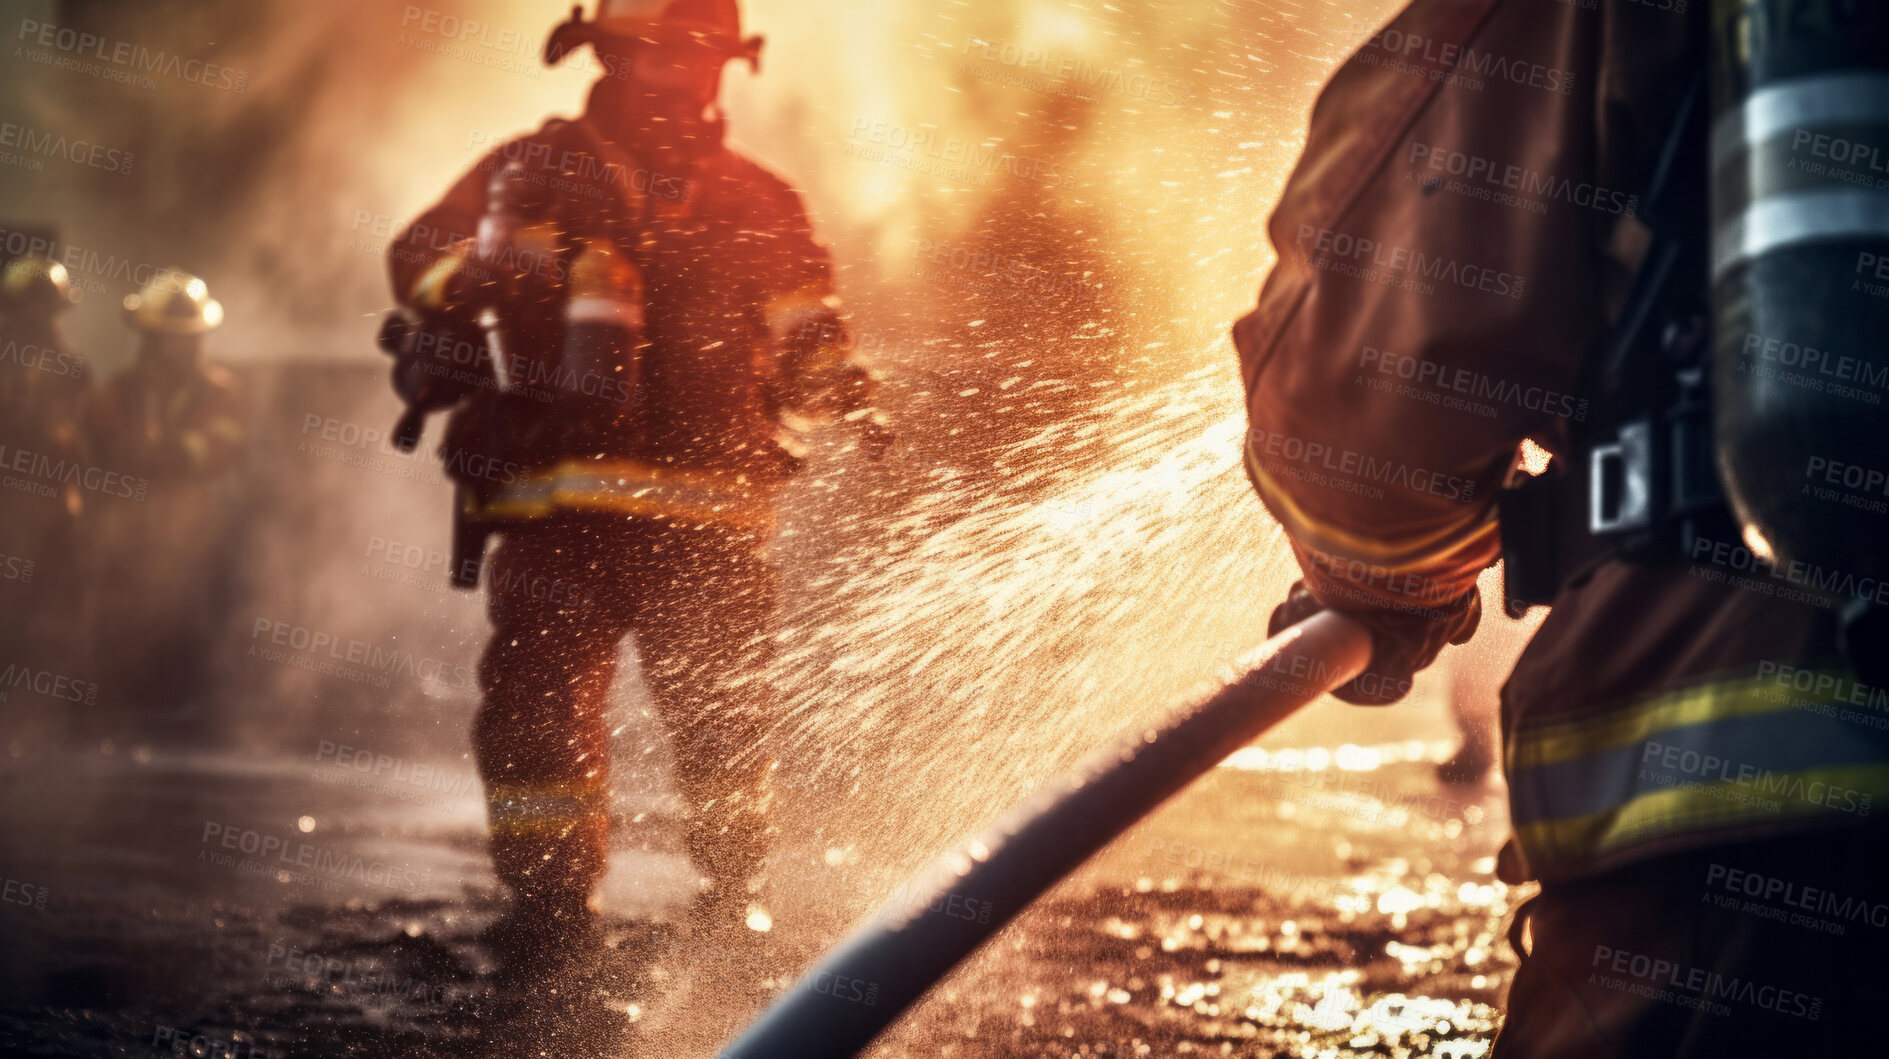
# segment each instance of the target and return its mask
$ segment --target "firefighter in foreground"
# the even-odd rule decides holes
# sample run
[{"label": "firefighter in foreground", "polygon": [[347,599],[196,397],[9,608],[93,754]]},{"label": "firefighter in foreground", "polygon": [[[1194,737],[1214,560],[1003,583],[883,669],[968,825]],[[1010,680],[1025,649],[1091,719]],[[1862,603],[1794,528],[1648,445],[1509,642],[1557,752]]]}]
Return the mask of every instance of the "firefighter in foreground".
[{"label": "firefighter in foreground", "polygon": [[[1466,641],[1479,621],[1478,573],[1503,557],[1512,597],[1553,607],[1502,692],[1503,741],[1513,829],[1497,871],[1507,882],[1541,881],[1510,932],[1519,956],[1497,1058],[1878,1053],[1887,844],[1878,821],[1889,792],[1889,744],[1876,691],[1857,681],[1859,601],[1881,583],[1883,547],[1854,543],[1822,568],[1860,573],[1850,589],[1822,598],[1770,553],[1805,546],[1770,527],[1791,524],[1747,489],[1733,524],[1685,508],[1683,548],[1628,534],[1582,557],[1576,541],[1649,525],[1644,508],[1689,474],[1712,437],[1668,465],[1634,455],[1695,417],[1700,379],[1711,377],[1720,431],[1814,400],[1836,426],[1805,453],[1776,441],[1779,509],[1812,503],[1806,473],[1883,438],[1880,330],[1824,346],[1818,334],[1880,312],[1839,226],[1883,223],[1882,194],[1812,157],[1870,99],[1869,135],[1881,137],[1881,72],[1805,77],[1764,98],[1718,92],[1718,107],[1744,106],[1706,151],[1707,53],[1756,82],[1821,62],[1879,67],[1883,12],[1851,4],[1830,39],[1769,0],[1713,5],[1416,0],[1338,71],[1314,111],[1306,150],[1269,225],[1280,260],[1235,332],[1249,403],[1248,470],[1262,500],[1291,537],[1304,578],[1275,616],[1275,628],[1330,607],[1359,618],[1374,631],[1373,665],[1339,696],[1369,706],[1395,702],[1444,645]],[[1718,164],[1717,196],[1761,199],[1765,210],[1707,218],[1709,160]],[[1799,289],[1724,301],[1710,325],[1715,288],[1783,279]],[[1824,272],[1771,268],[1768,255],[1827,254]],[[1811,307],[1785,334],[1738,320]],[[1861,505],[1811,508],[1826,525],[1862,525]],[[1764,349],[1798,349],[1798,376],[1771,375]],[[1575,501],[1546,509],[1517,501],[1562,485]],[[1645,490],[1612,473],[1630,464],[1654,468]],[[1803,366],[1807,348],[1829,349],[1829,372]],[[1751,456],[1719,438],[1722,465]],[[1649,409],[1657,432],[1621,426]],[[1770,401],[1737,401],[1764,378]],[[1814,433],[1818,414],[1804,413],[1793,428]],[[1715,357],[1716,375],[1685,371]]]},{"label": "firefighter in foreground", "polygon": [[826,250],[815,241],[797,194],[778,178],[725,146],[717,97],[724,66],[736,59],[758,65],[760,38],[742,38],[735,0],[606,0],[591,21],[575,15],[550,38],[547,62],[591,44],[603,70],[579,119],[552,121],[484,158],[389,248],[393,284],[408,318],[382,338],[396,355],[395,383],[414,414],[454,406],[442,452],[460,488],[457,572],[462,585],[475,579],[488,530],[501,538],[487,574],[492,637],[479,667],[485,701],[474,726],[496,871],[513,896],[512,912],[488,933],[504,962],[527,969],[595,937],[589,898],[606,865],[610,831],[607,702],[621,639],[633,631],[647,682],[673,740],[689,855],[708,878],[689,915],[697,934],[768,928],[755,896],[768,830],[770,760],[758,742],[771,718],[766,672],[777,582],[764,551],[778,495],[802,461],[795,430],[846,420],[876,457],[889,438],[872,408],[873,376],[850,357]]}]

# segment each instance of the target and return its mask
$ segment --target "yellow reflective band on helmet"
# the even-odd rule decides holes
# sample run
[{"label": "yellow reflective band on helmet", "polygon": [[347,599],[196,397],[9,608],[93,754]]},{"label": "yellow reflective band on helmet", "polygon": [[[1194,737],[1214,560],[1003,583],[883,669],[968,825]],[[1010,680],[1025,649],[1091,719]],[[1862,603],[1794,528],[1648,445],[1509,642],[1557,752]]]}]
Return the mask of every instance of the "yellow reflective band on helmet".
[{"label": "yellow reflective band on helmet", "polygon": [[1307,513],[1263,466],[1249,435],[1243,451],[1246,470],[1263,499],[1294,540],[1309,549],[1335,558],[1365,562],[1391,573],[1406,574],[1437,567],[1452,568],[1460,565],[1456,558],[1466,553],[1492,547],[1499,532],[1492,505],[1465,509],[1467,518],[1432,532],[1412,534],[1390,540],[1353,534]]},{"label": "yellow reflective band on helmet", "polygon": [[773,527],[774,511],[761,488],[737,476],[661,468],[636,460],[569,461],[520,479],[483,504],[469,502],[468,514],[480,521],[499,522],[536,520],[570,512],[616,513],[688,524],[719,525],[727,528],[760,531]]}]

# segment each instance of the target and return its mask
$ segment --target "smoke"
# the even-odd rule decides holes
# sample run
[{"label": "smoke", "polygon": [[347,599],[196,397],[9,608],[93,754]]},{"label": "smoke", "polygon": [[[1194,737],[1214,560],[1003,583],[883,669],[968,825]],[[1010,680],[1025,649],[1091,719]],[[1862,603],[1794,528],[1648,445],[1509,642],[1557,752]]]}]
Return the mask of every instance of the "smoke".
[{"label": "smoke", "polygon": [[[857,336],[879,358],[903,440],[886,466],[828,453],[792,499],[782,554],[798,588],[782,674],[791,707],[775,734],[815,787],[836,784],[854,840],[890,877],[1200,682],[1258,636],[1290,573],[1282,544],[1237,473],[1240,387],[1225,329],[1249,304],[1270,260],[1262,225],[1300,148],[1309,105],[1326,74],[1394,3],[1288,0],[1110,4],[1065,0],[750,1],[747,28],[769,38],[760,74],[731,68],[725,98],[733,141],[801,188],[817,228],[833,247]],[[241,652],[257,619],[277,620],[451,664],[472,665],[485,631],[476,600],[405,582],[386,545],[444,546],[447,490],[417,462],[319,437],[392,422],[371,337],[390,300],[382,261],[387,240],[493,146],[580,107],[590,75],[579,61],[547,71],[537,57],[565,4],[519,0],[339,0],[318,4],[174,1],[139,5],[32,4],[22,16],[240,73],[242,86],[156,71],[143,86],[38,63],[8,68],[17,117],[136,154],[128,175],[67,164],[0,175],[12,220],[57,222],[89,294],[72,327],[105,369],[129,360],[129,339],[113,310],[148,265],[178,264],[204,276],[229,313],[212,352],[245,369],[259,413],[255,477],[274,486],[249,498],[251,597],[222,640]],[[419,718],[442,745],[460,744],[470,690],[438,681],[380,724],[390,732]],[[333,684],[279,665],[251,693],[293,714]],[[365,684],[320,725],[396,696]]]}]

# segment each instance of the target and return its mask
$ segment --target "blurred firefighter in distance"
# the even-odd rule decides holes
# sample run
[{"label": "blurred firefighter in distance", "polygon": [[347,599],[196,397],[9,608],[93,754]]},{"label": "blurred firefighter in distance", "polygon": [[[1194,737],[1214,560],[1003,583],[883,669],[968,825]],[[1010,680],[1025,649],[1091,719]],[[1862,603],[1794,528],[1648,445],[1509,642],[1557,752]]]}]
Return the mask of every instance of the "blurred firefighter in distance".
[{"label": "blurred firefighter in distance", "polygon": [[[84,360],[73,350],[60,329],[59,317],[80,298],[63,266],[47,258],[28,256],[8,261],[0,278],[0,413],[13,432],[19,432],[13,443],[29,448],[28,434],[46,450],[72,450],[79,442],[77,417],[89,385]],[[63,506],[77,510],[78,496],[63,498]]]},{"label": "blurred firefighter in distance", "polygon": [[[80,299],[65,268],[53,259],[24,255],[7,262],[0,274],[0,464],[42,459],[59,468],[84,461],[81,415],[89,384],[86,361],[71,346],[60,329],[59,317]],[[0,640],[30,663],[70,672],[83,665],[73,647],[83,628],[81,557],[75,530],[85,509],[84,494],[77,479],[68,477],[45,496],[10,494],[6,517],[0,520],[0,586]]]},{"label": "blurred firefighter in distance", "polygon": [[610,835],[608,699],[621,639],[633,631],[651,692],[672,737],[690,856],[709,879],[690,910],[695,932],[766,929],[757,901],[773,765],[758,743],[773,714],[764,676],[777,581],[765,551],[778,495],[803,462],[798,431],[845,420],[876,459],[891,438],[872,405],[874,376],[851,356],[826,250],[815,240],[798,195],[779,178],[726,147],[717,97],[725,65],[743,59],[758,67],[760,38],[742,38],[736,0],[606,0],[592,21],[579,10],[548,41],[548,63],[588,43],[604,68],[579,119],[555,120],[489,154],[389,248],[392,283],[405,312],[383,336],[409,416],[453,408],[441,453],[459,488],[455,579],[476,584],[487,532],[501,537],[486,577],[493,635],[479,667],[484,699],[474,730],[496,872],[513,896],[512,911],[487,934],[509,974],[556,965],[597,938],[590,897],[606,866]]},{"label": "blurred firefighter in distance", "polygon": [[96,454],[101,463],[125,473],[174,482],[212,478],[231,468],[240,454],[246,431],[241,398],[232,374],[206,357],[205,338],[223,323],[223,308],[200,278],[169,268],[123,302],[126,321],[139,335],[140,343],[135,364],[112,378],[89,408],[89,419]]},{"label": "blurred firefighter in distance", "polygon": [[109,380],[86,405],[85,424],[91,462],[124,486],[94,504],[86,519],[85,541],[95,568],[92,593],[95,667],[102,687],[139,690],[139,731],[156,735],[167,725],[182,725],[173,735],[203,734],[217,680],[215,644],[235,604],[240,502],[237,468],[248,433],[244,402],[233,374],[207,357],[206,339],[223,324],[224,311],[201,278],[174,268],[160,271],[140,291],[125,298],[122,313],[139,340],[135,362]]}]

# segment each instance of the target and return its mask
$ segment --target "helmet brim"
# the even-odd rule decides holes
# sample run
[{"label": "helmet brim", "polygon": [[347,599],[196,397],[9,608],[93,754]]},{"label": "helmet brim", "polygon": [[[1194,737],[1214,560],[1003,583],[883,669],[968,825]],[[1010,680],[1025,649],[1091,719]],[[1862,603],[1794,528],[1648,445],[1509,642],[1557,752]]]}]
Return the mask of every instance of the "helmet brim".
[{"label": "helmet brim", "polygon": [[224,322],[225,314],[221,303],[214,299],[207,300],[196,315],[187,317],[170,316],[153,311],[137,293],[126,297],[124,304],[124,312],[127,322],[136,329],[144,332],[179,336],[202,335],[218,329]]},{"label": "helmet brim", "polygon": [[764,38],[759,36],[741,38],[717,29],[692,27],[686,24],[666,21],[618,19],[601,22],[573,17],[558,26],[547,39],[544,60],[546,66],[556,66],[571,53],[587,45],[600,52],[607,51],[617,54],[629,54],[641,47],[680,44],[687,38],[706,44],[728,61],[746,61],[757,71]]}]

